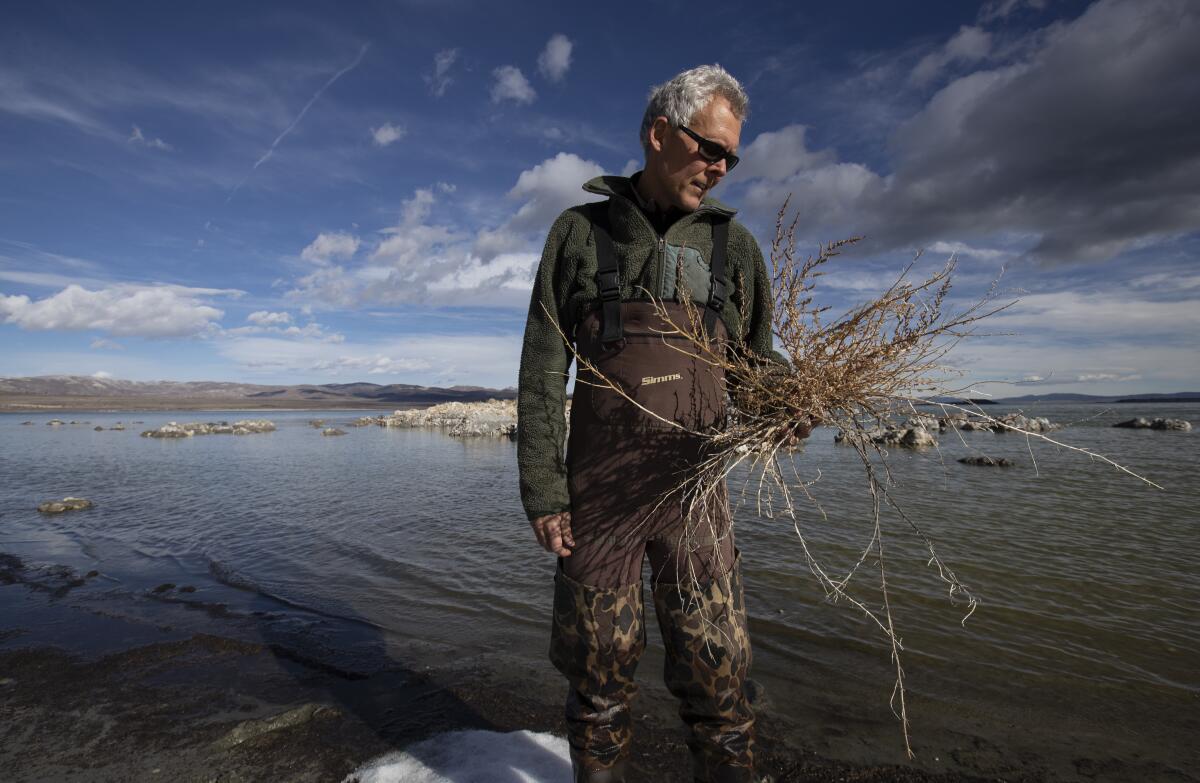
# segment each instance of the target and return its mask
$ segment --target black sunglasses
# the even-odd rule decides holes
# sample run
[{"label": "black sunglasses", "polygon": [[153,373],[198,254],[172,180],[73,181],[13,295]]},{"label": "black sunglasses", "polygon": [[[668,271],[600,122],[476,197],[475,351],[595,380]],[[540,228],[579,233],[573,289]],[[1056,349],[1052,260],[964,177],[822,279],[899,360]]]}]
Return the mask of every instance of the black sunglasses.
[{"label": "black sunglasses", "polygon": [[711,163],[724,160],[726,164],[726,172],[731,171],[738,163],[740,159],[737,155],[729,152],[719,143],[701,136],[686,126],[681,125],[677,127],[697,142],[699,151],[702,157]]}]

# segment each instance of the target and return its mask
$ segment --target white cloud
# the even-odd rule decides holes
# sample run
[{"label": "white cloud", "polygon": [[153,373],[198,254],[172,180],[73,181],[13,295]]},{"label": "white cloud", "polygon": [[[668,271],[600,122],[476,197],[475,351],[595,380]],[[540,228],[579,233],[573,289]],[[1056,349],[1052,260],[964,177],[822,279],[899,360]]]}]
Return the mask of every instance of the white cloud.
[{"label": "white cloud", "polygon": [[133,125],[131,134],[128,141],[136,145],[167,151],[173,150],[172,146],[161,139],[156,137],[152,139],[145,137],[142,131],[137,125]]},{"label": "white cloud", "polygon": [[112,373],[106,371],[100,370],[92,373],[91,377],[99,379],[109,379],[113,377]]},{"label": "white cloud", "polygon": [[520,69],[514,66],[507,65],[498,67],[493,70],[494,82],[491,89],[491,98],[494,103],[499,103],[505,100],[510,100],[519,104],[530,104],[536,99],[536,93]]},{"label": "white cloud", "polygon": [[327,264],[334,260],[344,260],[353,256],[357,251],[360,245],[359,238],[344,232],[320,233],[315,240],[302,250],[301,259],[322,265]]},{"label": "white cloud", "polygon": [[90,347],[98,350],[102,349],[113,350],[125,350],[124,346],[112,340],[105,338],[97,338],[90,343]]},{"label": "white cloud", "polygon": [[157,338],[205,336],[215,333],[219,328],[216,324],[224,312],[204,302],[203,298],[218,296],[241,296],[244,292],[233,290],[209,289],[167,285],[116,285],[93,291],[74,284],[53,295],[33,302],[28,296],[0,296],[0,318],[29,331],[70,331],[93,330],[116,336],[137,336]]},{"label": "white cloud", "polygon": [[407,129],[402,126],[396,126],[389,123],[386,123],[380,127],[371,129],[371,135],[376,146],[385,147],[403,138],[407,133]]},{"label": "white cloud", "polygon": [[1021,296],[1018,303],[1011,308],[987,319],[984,330],[1015,330],[1061,335],[1076,335],[1094,339],[1103,337],[1120,338],[1138,337],[1143,339],[1156,336],[1173,341],[1182,335],[1200,335],[1200,310],[1195,301],[1160,301],[1135,297],[1126,292],[1096,292],[1062,291]]},{"label": "white cloud", "polygon": [[286,312],[256,311],[247,316],[247,322],[260,326],[279,326],[290,325],[293,320],[291,315]]},{"label": "white cloud", "polygon": [[643,161],[636,159],[629,159],[622,168],[621,172],[621,176],[628,177],[642,169]]},{"label": "white cloud", "polygon": [[544,232],[559,213],[568,207],[586,201],[597,201],[600,197],[584,192],[581,186],[587,181],[604,173],[603,167],[599,164],[570,153],[561,152],[521,173],[515,185],[508,194],[509,198],[520,199],[526,201],[509,222],[511,230]]},{"label": "white cloud", "polygon": [[458,47],[437,52],[434,57],[434,66],[432,71],[425,74],[423,78],[434,96],[441,97],[453,81],[450,72],[460,53]]},{"label": "white cloud", "polygon": [[543,51],[538,58],[538,67],[540,72],[544,77],[553,82],[559,82],[564,79],[571,64],[571,57],[573,46],[572,42],[564,34],[555,34],[548,41]]},{"label": "white cloud", "polygon": [[922,58],[915,67],[910,75],[910,82],[921,87],[933,81],[942,70],[949,66],[959,64],[973,64],[986,58],[991,50],[991,34],[979,27],[963,26],[944,46]]}]

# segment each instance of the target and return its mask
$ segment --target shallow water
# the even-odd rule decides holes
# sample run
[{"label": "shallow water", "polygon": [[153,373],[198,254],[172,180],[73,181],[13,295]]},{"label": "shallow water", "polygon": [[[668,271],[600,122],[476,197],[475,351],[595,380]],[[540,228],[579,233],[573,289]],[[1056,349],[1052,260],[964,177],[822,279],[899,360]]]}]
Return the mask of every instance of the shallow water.
[{"label": "shallow water", "polygon": [[[292,639],[342,667],[369,669],[384,660],[390,645],[414,639],[456,656],[501,651],[519,658],[544,658],[554,559],[538,550],[518,502],[514,443],[453,439],[433,430],[349,429],[345,437],[325,437],[306,423],[312,417],[343,425],[362,412],[0,414],[0,551],[20,556],[33,571],[54,563],[102,575],[62,599],[93,612],[170,620],[175,627],[239,624],[284,643]],[[896,625],[903,640],[909,715],[917,751],[929,766],[970,737],[973,769],[1036,768],[1069,779],[1072,756],[1117,759],[1141,779],[1195,766],[1191,738],[1200,728],[1200,672],[1194,651],[1200,641],[1198,434],[1115,429],[1110,424],[1136,415],[1181,417],[1200,425],[1200,404],[1029,407],[1024,411],[1071,424],[1053,437],[1106,454],[1165,487],[1161,491],[1082,455],[1014,435],[943,432],[939,450],[892,453],[896,497],[981,604],[963,626],[964,607],[950,602],[920,543],[895,515],[884,518],[887,577]],[[902,746],[888,703],[895,674],[884,635],[849,605],[829,603],[811,573],[790,522],[756,518],[746,505],[737,516],[755,648],[755,676],[764,686],[766,708],[788,720],[797,743],[835,757],[895,762]],[[871,533],[858,458],[821,428],[794,461],[821,507],[805,506],[799,523],[809,545],[833,573],[851,567]],[[160,440],[137,436],[165,422],[230,420],[265,416],[279,425],[276,433]],[[37,514],[38,502],[68,495],[88,497],[96,508],[53,516]],[[870,557],[856,574],[857,596],[878,607],[878,564]],[[956,458],[974,453],[1011,457],[1019,466],[1003,469],[962,466]],[[0,589],[0,627],[27,620],[10,590]],[[641,677],[656,679],[662,657],[651,651]],[[69,638],[69,630],[46,628],[42,638]],[[197,589],[152,592],[163,582]],[[54,416],[88,423],[46,426]],[[125,421],[126,431],[92,430]]]}]

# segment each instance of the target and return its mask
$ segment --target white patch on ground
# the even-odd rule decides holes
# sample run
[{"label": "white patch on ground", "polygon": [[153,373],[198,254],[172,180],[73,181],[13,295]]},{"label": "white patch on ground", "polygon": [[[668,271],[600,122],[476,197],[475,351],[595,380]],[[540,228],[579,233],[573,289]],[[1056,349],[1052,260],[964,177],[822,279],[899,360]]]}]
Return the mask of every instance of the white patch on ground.
[{"label": "white patch on ground", "polygon": [[524,731],[506,733],[472,730],[445,733],[413,745],[404,751],[387,754],[366,763],[344,779],[343,783],[568,783],[571,775],[568,747],[565,739],[549,734]]}]

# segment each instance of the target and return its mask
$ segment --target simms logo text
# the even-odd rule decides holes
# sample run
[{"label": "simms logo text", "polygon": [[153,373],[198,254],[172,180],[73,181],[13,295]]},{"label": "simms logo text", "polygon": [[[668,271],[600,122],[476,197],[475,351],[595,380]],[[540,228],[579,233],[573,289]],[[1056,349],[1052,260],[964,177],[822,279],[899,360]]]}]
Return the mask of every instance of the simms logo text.
[{"label": "simms logo text", "polygon": [[682,378],[681,374],[676,373],[676,374],[661,376],[649,376],[641,378],[641,385],[647,385],[675,380],[681,380]]}]

